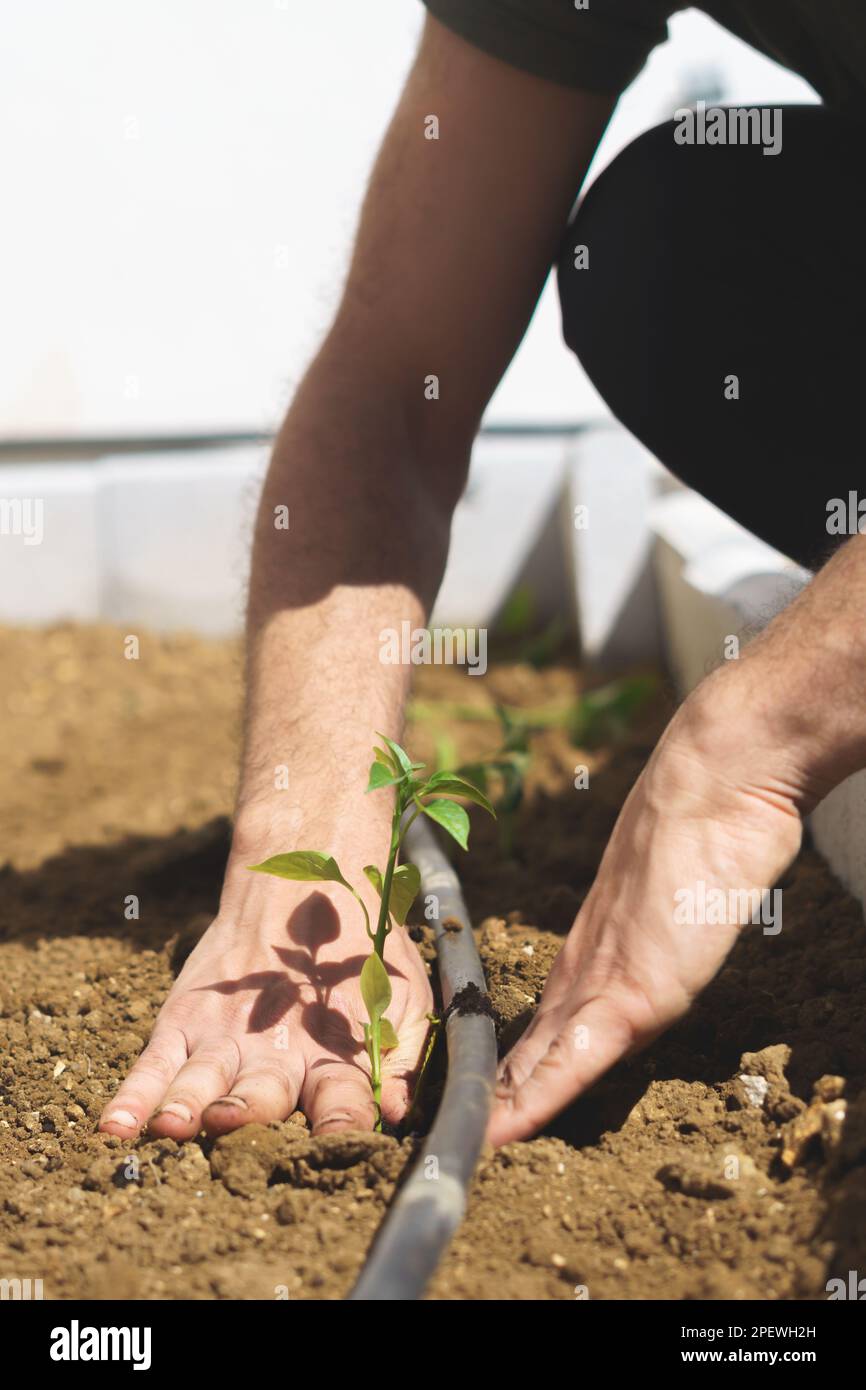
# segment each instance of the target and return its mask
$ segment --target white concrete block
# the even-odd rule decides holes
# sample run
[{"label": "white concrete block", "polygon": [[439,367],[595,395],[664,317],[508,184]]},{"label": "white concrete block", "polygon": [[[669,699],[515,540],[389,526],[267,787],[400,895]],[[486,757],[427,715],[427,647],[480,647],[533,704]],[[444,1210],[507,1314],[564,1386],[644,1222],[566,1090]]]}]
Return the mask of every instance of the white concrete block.
[{"label": "white concrete block", "polygon": [[[230,448],[114,455],[81,463],[22,462],[0,467],[0,621],[47,624],[67,618],[170,630],[188,629],[215,636],[237,633],[242,627],[252,525],[269,450],[261,446],[234,446]],[[567,591],[565,550],[559,525],[567,435],[481,438],[475,447],[469,482],[454,521],[450,559],[432,621],[441,624],[490,625],[517,583],[524,579],[533,589],[541,617],[563,610]],[[39,544],[29,544],[22,526],[38,501],[44,532]]]},{"label": "white concrete block", "polygon": [[651,558],[650,507],[659,494],[680,486],[626,430],[614,424],[603,424],[577,437],[569,450],[567,500],[563,514],[570,564],[572,595],[583,656],[590,662],[611,670],[640,661],[659,662],[662,654],[660,618]]},{"label": "white concrete block", "polygon": [[861,771],[846,780],[825,799],[810,817],[810,824],[815,844],[841,881],[862,904],[866,905],[866,772]]},{"label": "white concrete block", "polygon": [[[810,817],[810,826],[816,846],[830,864],[838,878],[863,901],[866,884],[862,874],[855,873],[857,858],[855,839],[859,831],[861,838],[866,825],[866,783],[862,773],[843,782],[817,807]],[[861,880],[855,889],[855,878]]]},{"label": "white concrete block", "polygon": [[468,485],[455,513],[448,564],[430,622],[436,625],[492,626],[505,601],[518,584],[525,581],[532,591],[540,616],[548,616],[563,608],[566,589],[566,559],[558,519],[565,480],[567,435],[535,436],[520,437],[483,436],[475,443]]},{"label": "white concrete block", "polygon": [[93,469],[87,465],[61,463],[32,465],[21,462],[0,465],[0,622],[38,624],[67,620],[90,620],[98,613],[100,580],[97,559],[101,547],[97,519],[97,494]]},{"label": "white concrete block", "polygon": [[[102,582],[100,613],[107,620],[165,630],[191,629],[210,636],[230,635],[242,629],[251,534],[261,481],[267,465],[267,451],[259,446],[236,449],[109,458],[99,468],[100,529]],[[291,497],[285,499],[291,514]]]},{"label": "white concrete block", "polygon": [[684,695],[726,656],[726,638],[737,637],[742,645],[789,603],[809,577],[806,572],[751,534],[703,498],[684,489],[653,504],[649,523],[655,538],[654,561],[661,602],[669,663],[680,694]]}]

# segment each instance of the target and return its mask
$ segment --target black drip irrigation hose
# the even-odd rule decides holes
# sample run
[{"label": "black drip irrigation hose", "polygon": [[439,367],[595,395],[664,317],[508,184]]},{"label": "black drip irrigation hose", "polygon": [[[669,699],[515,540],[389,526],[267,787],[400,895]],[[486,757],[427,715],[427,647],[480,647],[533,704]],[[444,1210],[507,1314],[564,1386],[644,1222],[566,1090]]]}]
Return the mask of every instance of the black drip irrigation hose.
[{"label": "black drip irrigation hose", "polygon": [[438,909],[434,922],[448,1053],[448,1075],[438,1113],[415,1166],[393,1203],[349,1300],[408,1301],[419,1299],[465,1211],[467,1192],[482,1146],[492,1102],[497,1060],[496,1036],[482,967],[458,879],[425,817],[417,817],[405,839],[406,858],[419,867],[422,895],[438,897]]}]

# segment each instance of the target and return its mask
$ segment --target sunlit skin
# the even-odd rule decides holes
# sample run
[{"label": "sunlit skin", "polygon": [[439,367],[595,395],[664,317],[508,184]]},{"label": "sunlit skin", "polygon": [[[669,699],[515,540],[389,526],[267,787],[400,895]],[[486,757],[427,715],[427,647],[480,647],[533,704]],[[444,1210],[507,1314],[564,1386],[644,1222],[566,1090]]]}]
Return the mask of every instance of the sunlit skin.
[{"label": "sunlit skin", "polygon": [[[468,848],[469,818],[464,807],[452,799],[455,793],[495,814],[483,791],[453,771],[427,772],[423,763],[415,763],[401,746],[382,734],[374,750],[367,793],[390,793],[392,817],[386,865],[365,865],[364,875],[376,888],[380,901],[376,916],[371,917],[360,894],[346,878],[333,855],[321,851],[297,850],[274,856],[251,869],[293,882],[319,882],[327,885],[337,882],[356,899],[363,915],[368,941],[366,959],[345,961],[338,977],[341,982],[348,980],[353,965],[368,1017],[362,1022],[364,1053],[368,1061],[377,1130],[382,1128],[383,1057],[400,1046],[394,1019],[387,1015],[392,999],[392,986],[384,958],[387,939],[394,927],[404,923],[420,889],[420,872],[401,852],[415,819],[424,814],[445,830],[464,849]],[[330,992],[311,955],[311,980],[322,985],[317,1004],[327,1008]],[[355,1034],[345,1040],[348,1053],[358,1055]],[[289,997],[278,1001],[280,1006],[294,1002],[294,989],[289,986]]]},{"label": "sunlit skin", "polygon": [[[364,885],[363,866],[384,862],[389,836],[389,799],[364,797],[372,730],[400,739],[410,668],[378,661],[381,630],[424,626],[444,570],[450,524],[480,419],[528,324],[576,194],[611,112],[614,99],[546,83],[483,54],[428,18],[418,55],[372,173],[344,294],[332,327],[298,391],[274,448],[254,541],[248,615],[247,722],[232,849],[218,914],[169,992],[147,1049],[106,1107],[99,1127],[127,1139],[143,1130],[180,1139],[284,1118],[301,1105],[317,1134],[375,1124],[358,976],[369,946],[361,913],[343,888],[282,882],[247,869],[286,849],[316,847],[334,855],[352,884]],[[674,891],[699,879],[721,888],[769,887],[798,851],[802,814],[850,771],[865,764],[863,626],[851,621],[866,593],[866,537],[854,537],[740,661],[727,662],[679,710],[623,809],[594,884],[548,980],[537,1016],[504,1062],[489,1138],[499,1144],[531,1135],[627,1052],[645,1044],[678,1017],[718,969],[738,928],[675,926]],[[389,1122],[403,1118],[433,1005],[427,975],[404,928],[395,927],[385,945],[399,1046],[385,1055],[381,1110]],[[424,141],[425,117],[440,113],[440,141]],[[423,382],[433,372],[440,378],[439,399],[426,400]],[[274,527],[275,509],[289,505],[291,529]],[[275,789],[275,766],[289,767],[289,790]],[[375,893],[364,886],[368,910],[376,912]]]}]

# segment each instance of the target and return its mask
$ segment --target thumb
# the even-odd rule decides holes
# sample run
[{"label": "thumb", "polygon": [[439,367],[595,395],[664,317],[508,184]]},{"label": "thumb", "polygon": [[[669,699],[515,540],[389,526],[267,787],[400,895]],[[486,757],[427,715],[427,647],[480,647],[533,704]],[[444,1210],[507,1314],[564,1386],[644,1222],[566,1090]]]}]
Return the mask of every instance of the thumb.
[{"label": "thumb", "polygon": [[635,1034],[632,1026],[613,1002],[601,996],[589,1001],[557,1027],[557,1010],[537,1017],[535,1026],[515,1045],[501,1069],[496,1102],[488,1128],[487,1141],[496,1146],[530,1137],[580,1094],[586,1090],[635,1044]]}]

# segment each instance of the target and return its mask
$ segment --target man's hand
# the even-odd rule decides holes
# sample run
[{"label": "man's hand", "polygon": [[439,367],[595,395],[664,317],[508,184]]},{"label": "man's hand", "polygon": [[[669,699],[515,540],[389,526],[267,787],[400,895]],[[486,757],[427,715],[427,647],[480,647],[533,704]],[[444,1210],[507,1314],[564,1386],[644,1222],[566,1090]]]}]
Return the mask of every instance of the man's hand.
[{"label": "man's hand", "polygon": [[728,902],[742,906],[757,891],[771,888],[799,851],[803,817],[834,785],[866,762],[866,710],[862,696],[866,657],[861,618],[866,598],[866,537],[858,537],[843,549],[799,597],[736,662],[728,663],[702,683],[677,712],[627,799],[602,860],[597,878],[551,971],[535,1018],[504,1062],[489,1137],[497,1145],[531,1135],[625,1055],[643,1047],[681,1015],[718,970],[749,914],[742,912],[722,923],[682,921],[683,892],[722,889]]},{"label": "man's hand", "polygon": [[[229,865],[219,914],[186,962],[161,1011],[148,1046],[103,1113],[100,1128],[128,1139],[149,1121],[149,1132],[184,1141],[203,1129],[217,1135],[246,1123],[284,1120],[300,1103],[317,1135],[346,1128],[371,1129],[375,1118],[362,1026],[367,1014],[359,990],[359,972],[370,948],[359,907],[343,889],[293,884],[263,878],[236,860]],[[383,1116],[397,1124],[407,1110],[412,1079],[428,1031],[432,997],[426,972],[416,949],[402,928],[396,926],[388,937],[385,955],[394,994],[387,1015],[396,1028],[400,1046],[384,1054]],[[373,895],[365,893],[369,912],[376,909]],[[366,885],[360,865],[353,881]]]},{"label": "man's hand", "polygon": [[703,697],[677,714],[627,799],[607,847],[596,880],[551,971],[536,1016],[503,1065],[490,1138],[497,1144],[530,1136],[626,1053],[642,1047],[685,1012],[700,989],[714,976],[736,938],[740,924],[694,925],[676,922],[677,893],[702,881],[710,888],[749,890],[772,886],[800,848],[801,826],[795,793],[767,769],[758,768],[741,707],[736,721],[725,720],[721,709],[707,710]]}]

